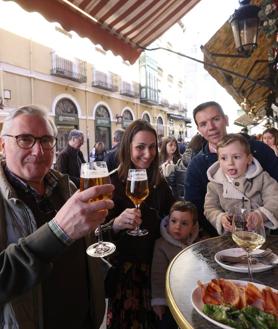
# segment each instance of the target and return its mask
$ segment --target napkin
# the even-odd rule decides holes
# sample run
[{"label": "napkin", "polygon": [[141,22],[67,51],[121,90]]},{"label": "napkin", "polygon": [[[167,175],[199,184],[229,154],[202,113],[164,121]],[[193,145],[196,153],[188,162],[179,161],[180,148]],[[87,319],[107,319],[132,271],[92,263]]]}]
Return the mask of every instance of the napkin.
[{"label": "napkin", "polygon": [[[221,255],[220,257],[219,255],[219,260],[224,263],[235,264],[239,264],[239,263],[243,264],[247,264],[248,263],[247,256],[245,255],[239,256],[235,256]],[[257,260],[253,258],[252,259],[252,264],[258,263],[257,262]]]}]

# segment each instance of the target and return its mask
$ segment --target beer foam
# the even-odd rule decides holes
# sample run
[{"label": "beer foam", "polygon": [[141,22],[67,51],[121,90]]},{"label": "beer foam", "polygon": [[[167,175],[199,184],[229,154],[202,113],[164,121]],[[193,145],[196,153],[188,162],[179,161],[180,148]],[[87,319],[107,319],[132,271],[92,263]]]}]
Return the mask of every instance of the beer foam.
[{"label": "beer foam", "polygon": [[143,181],[147,180],[147,177],[146,172],[142,172],[138,171],[136,172],[130,172],[128,178],[129,181]]},{"label": "beer foam", "polygon": [[108,170],[105,168],[98,170],[97,171],[85,168],[84,169],[82,173],[82,177],[87,178],[100,178],[107,177],[108,175]]}]

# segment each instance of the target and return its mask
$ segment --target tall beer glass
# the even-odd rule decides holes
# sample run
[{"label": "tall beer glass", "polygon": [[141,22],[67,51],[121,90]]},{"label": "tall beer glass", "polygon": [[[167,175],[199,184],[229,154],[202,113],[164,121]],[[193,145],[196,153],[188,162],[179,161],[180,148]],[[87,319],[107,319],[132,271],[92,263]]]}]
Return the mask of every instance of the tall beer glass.
[{"label": "tall beer glass", "polygon": [[[139,209],[140,206],[142,202],[146,199],[149,194],[148,181],[147,177],[147,173],[145,169],[129,169],[126,186],[126,194],[131,200],[134,203],[135,207]],[[148,231],[146,229],[142,229],[138,226],[137,225],[136,229],[126,232],[130,235],[135,236],[143,236],[148,234]]]},{"label": "tall beer glass", "polygon": [[[90,162],[81,164],[80,190],[82,191],[89,188],[97,185],[110,184],[110,180],[107,167],[106,162],[102,161],[95,162]],[[110,242],[104,242],[102,239],[101,225],[99,225],[97,229],[98,235],[98,242],[88,247],[86,251],[89,256],[96,257],[104,257],[114,252],[116,248],[114,244]],[[89,201],[92,202],[108,198],[110,199],[113,195],[101,195],[95,199]]]}]

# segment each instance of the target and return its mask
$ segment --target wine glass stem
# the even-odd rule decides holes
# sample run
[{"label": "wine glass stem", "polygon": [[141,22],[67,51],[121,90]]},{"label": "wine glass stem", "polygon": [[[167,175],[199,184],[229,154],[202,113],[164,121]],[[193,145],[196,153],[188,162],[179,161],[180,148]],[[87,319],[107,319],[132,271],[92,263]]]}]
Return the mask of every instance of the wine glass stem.
[{"label": "wine glass stem", "polygon": [[98,230],[97,228],[98,232],[98,243],[101,244],[103,240],[102,236],[102,232],[101,225],[98,225]]},{"label": "wine glass stem", "polygon": [[253,281],[253,278],[251,266],[252,262],[252,258],[249,252],[247,252],[248,269],[248,273],[250,281],[254,282]]},{"label": "wine glass stem", "polygon": [[[140,228],[140,225],[137,225],[135,229],[139,235]],[[140,204],[136,204],[135,206],[137,210],[138,209],[140,208]]]}]

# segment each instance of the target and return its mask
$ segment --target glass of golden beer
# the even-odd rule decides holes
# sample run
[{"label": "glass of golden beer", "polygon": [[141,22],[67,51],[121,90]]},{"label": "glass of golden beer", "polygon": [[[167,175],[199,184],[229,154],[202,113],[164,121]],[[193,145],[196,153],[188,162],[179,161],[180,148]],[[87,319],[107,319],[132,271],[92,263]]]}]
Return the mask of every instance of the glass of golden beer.
[{"label": "glass of golden beer", "polygon": [[[147,177],[147,173],[145,169],[129,169],[126,186],[126,194],[131,200],[134,203],[135,207],[139,209],[140,206],[142,202],[146,199],[149,194],[148,181]],[[141,229],[138,225],[135,229],[127,232],[129,235],[136,236],[143,236],[148,234],[148,231],[145,229]]]},{"label": "glass of golden beer", "polygon": [[[110,184],[110,179],[107,167],[106,162],[102,161],[98,161],[94,162],[90,162],[81,164],[80,186],[80,190],[82,191],[89,188],[97,185]],[[116,247],[113,243],[104,241],[103,241],[102,237],[101,226],[100,224],[96,230],[98,238],[98,242],[88,247],[86,251],[89,256],[96,257],[104,257],[114,252]],[[110,194],[108,195],[101,195],[94,199],[89,201],[92,202],[99,200],[105,199],[109,199],[113,196]]]}]

